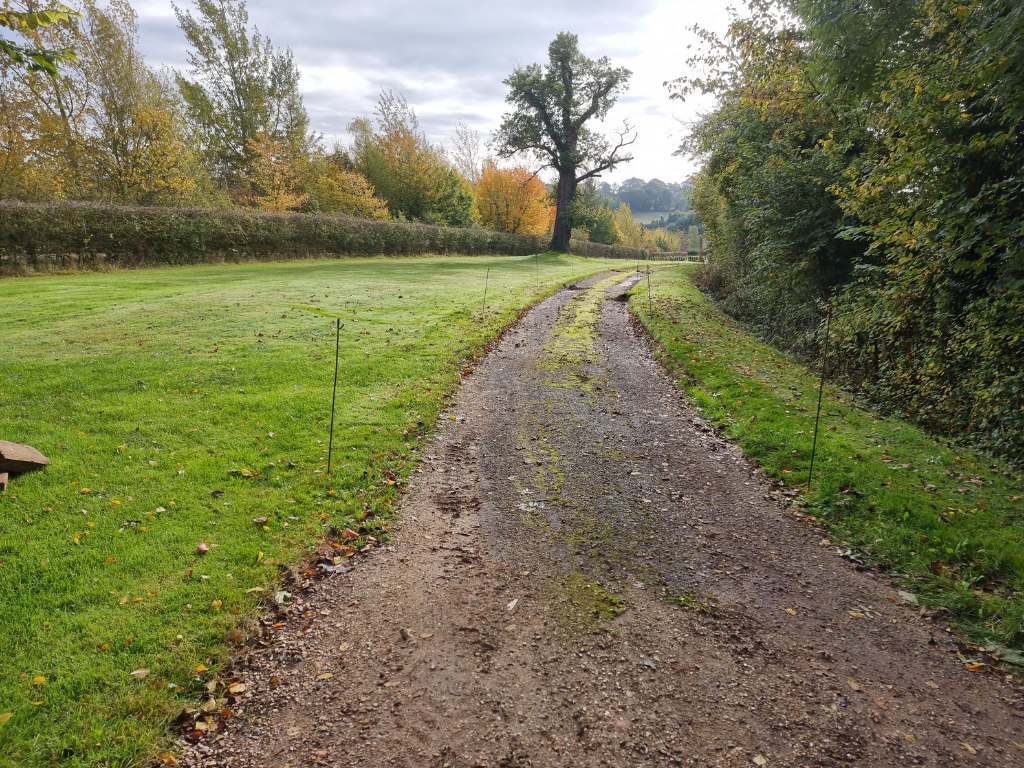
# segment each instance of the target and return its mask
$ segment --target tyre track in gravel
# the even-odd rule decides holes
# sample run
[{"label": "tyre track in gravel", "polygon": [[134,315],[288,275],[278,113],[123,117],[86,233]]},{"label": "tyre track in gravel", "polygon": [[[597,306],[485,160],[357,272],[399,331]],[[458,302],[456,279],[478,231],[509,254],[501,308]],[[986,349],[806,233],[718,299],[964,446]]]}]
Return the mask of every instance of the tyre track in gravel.
[{"label": "tyre track in gravel", "polygon": [[1019,691],[995,674],[972,674],[958,661],[951,637],[897,598],[890,584],[856,569],[821,543],[821,534],[776,500],[769,482],[700,420],[656,362],[617,296],[630,284],[621,275],[585,281],[542,302],[527,314],[465,382],[452,415],[428,449],[402,507],[402,523],[391,545],[361,561],[353,572],[315,582],[290,609],[291,618],[267,649],[253,648],[236,662],[248,686],[236,720],[210,742],[187,748],[182,763],[191,766],[501,766],[938,766],[1018,766],[1024,764],[1024,711]]}]

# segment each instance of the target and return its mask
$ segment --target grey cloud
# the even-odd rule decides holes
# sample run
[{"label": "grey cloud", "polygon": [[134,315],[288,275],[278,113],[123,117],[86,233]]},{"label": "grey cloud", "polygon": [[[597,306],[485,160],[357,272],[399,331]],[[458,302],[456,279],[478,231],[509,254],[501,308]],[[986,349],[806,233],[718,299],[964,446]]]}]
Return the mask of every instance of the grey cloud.
[{"label": "grey cloud", "polygon": [[[582,51],[593,57],[608,56],[614,63],[643,51],[630,48],[629,33],[661,0],[547,0],[521,0],[514,2],[384,0],[380,2],[331,4],[322,2],[284,3],[273,0],[250,0],[247,4],[251,21],[279,47],[290,47],[304,76],[304,98],[314,129],[325,134],[328,143],[347,140],[347,127],[353,118],[371,113],[379,91],[388,88],[402,92],[416,111],[425,132],[436,143],[448,139],[458,121],[468,122],[479,130],[483,139],[500,121],[506,89],[502,82],[516,66],[545,61],[547,45],[560,30],[579,34]],[[142,50],[150,62],[185,69],[186,49],[184,38],[163,0],[140,0],[137,4]],[[636,117],[665,114],[642,97],[626,95],[619,103]],[[326,83],[322,75],[333,68],[357,71],[363,79],[358,83]],[[445,83],[444,101],[431,84]],[[187,0],[179,0],[186,9],[192,6]],[[309,81],[315,72],[315,88]]]}]

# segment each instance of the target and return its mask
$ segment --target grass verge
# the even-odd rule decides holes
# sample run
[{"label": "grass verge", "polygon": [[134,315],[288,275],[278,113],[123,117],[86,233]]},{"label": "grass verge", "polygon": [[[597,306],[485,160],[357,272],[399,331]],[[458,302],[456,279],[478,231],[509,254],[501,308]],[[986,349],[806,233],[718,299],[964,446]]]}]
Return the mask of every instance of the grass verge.
[{"label": "grass verge", "polygon": [[[47,470],[15,478],[0,503],[0,766],[132,766],[144,764],[169,746],[168,722],[217,678],[239,636],[254,624],[282,571],[303,563],[329,535],[343,555],[383,538],[423,437],[431,431],[468,360],[529,304],[558,284],[623,264],[550,255],[541,257],[404,258],[208,266],[1,280],[0,438],[33,444],[54,460]],[[343,322],[333,477],[325,476],[335,320]],[[488,306],[482,309],[485,274],[489,267]]]},{"label": "grass verge", "polygon": [[[807,513],[827,526],[829,543],[846,556],[887,571],[922,603],[948,616],[970,642],[1007,661],[1024,662],[1024,497],[1024,478],[1009,466],[979,452],[938,440],[904,421],[879,416],[836,387],[825,387],[812,491],[799,497]],[[764,469],[765,474],[788,486],[806,489],[817,401],[818,374],[755,338],[718,309],[691,284],[685,266],[655,271],[652,277],[654,303],[648,304],[645,284],[636,288],[629,304],[655,341],[659,356],[708,421],[718,426]]]}]

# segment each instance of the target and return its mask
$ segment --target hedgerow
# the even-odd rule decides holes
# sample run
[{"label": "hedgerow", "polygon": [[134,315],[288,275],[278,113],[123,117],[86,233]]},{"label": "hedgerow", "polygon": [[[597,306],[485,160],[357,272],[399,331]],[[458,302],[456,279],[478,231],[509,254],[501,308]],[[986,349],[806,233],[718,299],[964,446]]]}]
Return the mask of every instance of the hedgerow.
[{"label": "hedgerow", "polygon": [[[0,201],[0,270],[8,273],[62,269],[87,269],[191,264],[227,261],[273,260],[292,258],[435,254],[488,254],[525,255],[545,251],[546,237],[505,234],[477,228],[457,228],[402,222],[364,220],[337,215],[259,213],[255,211],[113,206],[79,203],[45,205]],[[579,255],[631,259],[646,258],[645,250],[574,241],[573,252]]]}]

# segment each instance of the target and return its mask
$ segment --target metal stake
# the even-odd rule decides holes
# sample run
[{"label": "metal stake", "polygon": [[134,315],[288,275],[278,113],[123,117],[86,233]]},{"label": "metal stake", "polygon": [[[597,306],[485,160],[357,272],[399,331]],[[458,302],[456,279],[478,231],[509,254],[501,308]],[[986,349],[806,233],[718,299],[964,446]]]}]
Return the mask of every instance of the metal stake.
[{"label": "metal stake", "polygon": [[489,279],[489,274],[490,268],[488,267],[485,274],[485,284],[481,314],[483,314],[486,310],[486,304],[487,294]]},{"label": "metal stake", "polygon": [[333,448],[333,435],[335,419],[335,414],[336,394],[338,379],[340,348],[340,317],[336,321],[336,351],[333,388],[332,395],[331,414],[328,460],[327,471],[328,477],[331,473],[331,467]]},{"label": "metal stake", "polygon": [[651,269],[649,265],[647,267],[647,285],[648,289],[649,309],[649,313],[653,313],[653,308],[651,286],[651,277],[650,279]]},{"label": "metal stake", "polygon": [[831,302],[828,308],[826,322],[825,337],[822,354],[822,360],[817,407],[808,479],[808,492],[810,492],[813,475],[813,472],[819,428],[821,408],[823,396],[823,389],[825,380],[826,366],[832,310]]}]

